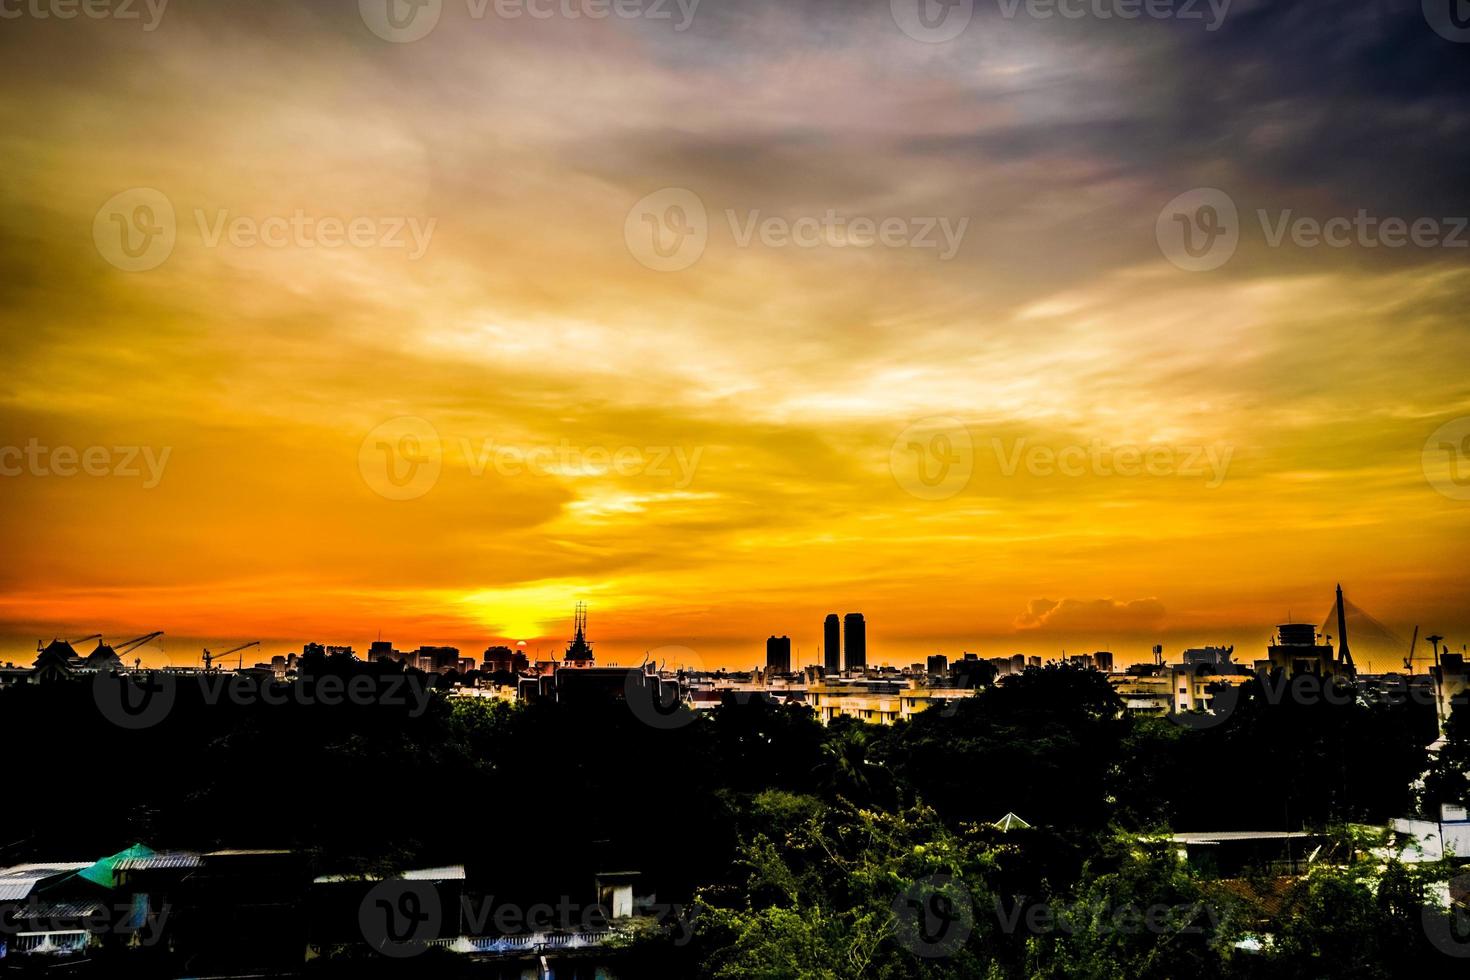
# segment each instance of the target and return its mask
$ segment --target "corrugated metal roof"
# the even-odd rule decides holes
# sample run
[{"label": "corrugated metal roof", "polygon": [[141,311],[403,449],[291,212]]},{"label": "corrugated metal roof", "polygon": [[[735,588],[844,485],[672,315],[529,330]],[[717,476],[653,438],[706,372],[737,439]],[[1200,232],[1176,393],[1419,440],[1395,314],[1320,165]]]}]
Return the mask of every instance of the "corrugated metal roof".
[{"label": "corrugated metal roof", "polygon": [[1295,840],[1320,836],[1307,831],[1226,831],[1222,832],[1184,832],[1171,835],[1171,841],[1178,843],[1214,844],[1231,841]]},{"label": "corrugated metal roof", "polygon": [[0,878],[11,876],[30,876],[37,875],[48,876],[52,874],[73,872],[82,870],[91,866],[92,862],[48,862],[44,863],[32,863],[16,865],[0,869]]},{"label": "corrugated metal roof", "polygon": [[116,863],[116,871],[126,871],[178,869],[198,868],[204,863],[200,854],[188,852],[159,853],[151,856],[122,859]]},{"label": "corrugated metal roof", "polygon": [[400,877],[405,880],[425,880],[429,881],[446,880],[465,880],[465,869],[463,865],[441,867],[404,871]]},{"label": "corrugated metal roof", "polygon": [[24,906],[17,911],[22,922],[50,921],[87,918],[99,913],[105,913],[109,910],[105,904],[94,902],[41,902],[34,905]]},{"label": "corrugated metal roof", "polygon": [[454,865],[441,867],[409,870],[391,877],[341,874],[320,876],[313,880],[313,884],[331,884],[357,881],[364,882],[376,882],[386,880],[429,881],[463,881],[466,877],[464,865]]},{"label": "corrugated metal roof", "polygon": [[16,901],[26,899],[37,885],[51,878],[78,872],[91,866],[88,862],[76,863],[36,863],[19,865],[0,869],[0,901]]}]

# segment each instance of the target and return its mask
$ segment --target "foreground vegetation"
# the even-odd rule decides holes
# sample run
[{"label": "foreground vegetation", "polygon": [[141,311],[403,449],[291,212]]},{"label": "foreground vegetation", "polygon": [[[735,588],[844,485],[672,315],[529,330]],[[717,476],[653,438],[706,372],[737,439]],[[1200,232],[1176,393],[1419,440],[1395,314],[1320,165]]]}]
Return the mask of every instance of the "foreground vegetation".
[{"label": "foreground vegetation", "polygon": [[[6,734],[31,747],[47,788],[0,814],[0,839],[49,858],[90,858],[136,839],[171,847],[291,847],[309,851],[321,870],[379,870],[464,861],[474,878],[606,865],[635,866],[686,919],[688,930],[644,930],[625,952],[632,976],[1157,978],[1460,976],[1470,937],[1442,912],[1444,883],[1460,873],[1450,864],[1399,865],[1368,830],[1419,805],[1411,786],[1429,768],[1433,718],[1421,704],[1263,698],[1248,689],[1228,720],[1196,729],[1126,716],[1101,674],[1054,667],[1010,678],[966,701],[887,729],[840,721],[824,729],[805,708],[731,699],[708,716],[651,726],[620,702],[531,706],[434,696],[421,711],[408,704],[200,703],[183,694],[156,726],[123,730],[95,711],[90,684],[61,684],[0,692]],[[1284,828],[1321,830],[1334,842],[1306,875],[1284,878],[1264,868],[1226,881],[1186,864],[1166,836],[1170,831]],[[1465,796],[1464,711],[1423,789],[1431,803]],[[321,674],[362,669],[319,659],[306,667]],[[1030,825],[995,826],[1006,812]],[[529,846],[554,834],[556,849]]]}]

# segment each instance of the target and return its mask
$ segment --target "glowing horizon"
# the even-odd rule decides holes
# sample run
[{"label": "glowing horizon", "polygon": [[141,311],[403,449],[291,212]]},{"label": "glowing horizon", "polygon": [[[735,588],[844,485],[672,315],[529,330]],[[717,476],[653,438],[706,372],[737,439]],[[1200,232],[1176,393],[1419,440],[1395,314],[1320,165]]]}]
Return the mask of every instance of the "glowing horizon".
[{"label": "glowing horizon", "polygon": [[[351,3],[326,11],[272,3],[168,8],[154,31],[107,21],[30,20],[7,26],[4,222],[6,375],[0,487],[7,560],[0,574],[0,659],[16,659],[38,639],[88,633],[299,642],[453,644],[472,657],[496,642],[565,645],[574,601],[588,601],[598,656],[636,663],[648,648],[684,646],[714,667],[758,663],[766,636],[784,634],[813,663],[825,613],[865,612],[874,662],[1112,649],[1126,663],[1150,649],[1233,643],[1253,659],[1288,612],[1318,623],[1335,585],[1392,627],[1470,639],[1463,566],[1470,529],[1470,333],[1463,325],[1470,270],[1455,247],[1321,247],[1271,240],[1281,213],[1437,219],[1468,213],[1452,145],[1464,110],[1429,98],[1398,102],[1367,74],[1336,91],[1255,50],[1251,3],[1210,36],[1175,23],[1085,24],[984,18],[942,45],[905,35],[884,2],[865,9],[745,0],[697,9],[686,30],[642,20],[474,19],[450,3],[432,34],[406,43],[381,37]],[[1219,268],[1194,272],[1161,241],[1170,202],[1196,188],[1223,188],[1238,211],[1239,246]],[[698,256],[647,250],[639,230],[703,209]],[[170,210],[171,251],[155,265],[107,243],[163,221]],[[1313,105],[1357,99],[1364,134],[1314,129]],[[1404,140],[1397,125],[1406,117],[1445,119],[1440,137]],[[1353,150],[1372,145],[1383,156],[1366,174]],[[892,244],[865,246],[891,218]],[[1384,182],[1386,172],[1446,177]]]}]

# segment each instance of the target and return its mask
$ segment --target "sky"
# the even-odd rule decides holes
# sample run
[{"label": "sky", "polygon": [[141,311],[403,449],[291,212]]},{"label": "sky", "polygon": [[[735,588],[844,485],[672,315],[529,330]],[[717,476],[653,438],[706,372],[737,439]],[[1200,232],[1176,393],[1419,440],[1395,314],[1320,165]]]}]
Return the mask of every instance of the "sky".
[{"label": "sky", "polygon": [[175,664],[253,638],[274,654],[305,642],[485,645],[521,641],[550,655],[568,640],[573,603],[585,600],[600,659],[741,667],[761,660],[766,635],[790,635],[801,663],[817,662],[823,615],[864,612],[874,661],[1112,649],[1123,662],[1209,642],[1259,656],[1278,622],[1323,620],[1336,586],[1394,630],[1470,640],[1464,553],[1470,538],[1470,184],[1470,36],[1419,2],[1156,3],[1132,19],[1128,0],[834,3],[763,0],[335,0],[321,3],[10,0],[0,5],[0,259],[0,529],[0,658],[26,662],[38,638],[167,631],[144,657]]}]

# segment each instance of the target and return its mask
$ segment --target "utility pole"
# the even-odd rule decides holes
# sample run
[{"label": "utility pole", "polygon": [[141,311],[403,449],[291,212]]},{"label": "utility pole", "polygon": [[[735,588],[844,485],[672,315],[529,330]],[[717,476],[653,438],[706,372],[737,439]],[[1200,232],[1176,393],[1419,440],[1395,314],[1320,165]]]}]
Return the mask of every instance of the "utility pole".
[{"label": "utility pole", "polygon": [[1436,714],[1439,731],[1439,736],[1443,736],[1443,724],[1445,720],[1445,714],[1443,709],[1442,686],[1439,645],[1443,638],[1439,635],[1431,635],[1426,638],[1430,643],[1433,650],[1434,667],[1433,672],[1436,703]]}]

